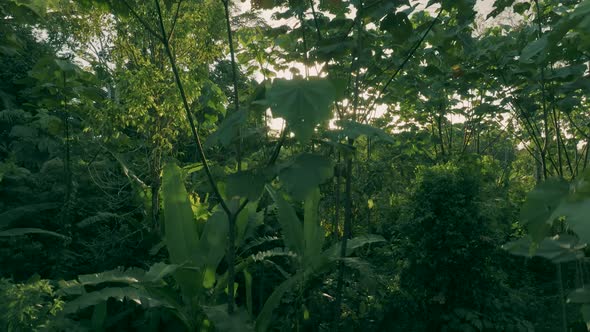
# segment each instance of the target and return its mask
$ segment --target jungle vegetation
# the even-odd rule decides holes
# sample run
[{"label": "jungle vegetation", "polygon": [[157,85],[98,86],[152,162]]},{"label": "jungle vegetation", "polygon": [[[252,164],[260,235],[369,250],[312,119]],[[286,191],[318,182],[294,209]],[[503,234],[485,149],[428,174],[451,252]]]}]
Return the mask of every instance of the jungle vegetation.
[{"label": "jungle vegetation", "polygon": [[2,0],[0,4],[0,331],[586,331],[590,323],[590,278],[586,245],[590,240],[590,0],[428,0],[144,0]]}]

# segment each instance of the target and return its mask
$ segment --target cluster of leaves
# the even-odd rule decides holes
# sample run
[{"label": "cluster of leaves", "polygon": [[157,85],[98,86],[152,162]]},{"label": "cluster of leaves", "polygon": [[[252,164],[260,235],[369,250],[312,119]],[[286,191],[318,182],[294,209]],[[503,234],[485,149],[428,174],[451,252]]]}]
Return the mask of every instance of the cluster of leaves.
[{"label": "cluster of leaves", "polygon": [[[546,257],[559,268],[558,297],[564,298],[561,264],[582,261],[589,232],[584,222],[589,207],[587,166],[589,152],[587,50],[590,38],[590,1],[495,1],[490,18],[511,9],[523,23],[479,30],[474,0],[429,1],[424,8],[408,1],[252,1],[253,12],[237,14],[229,1],[135,0],[87,0],[75,2],[7,0],[0,5],[0,230],[2,277],[13,277],[17,283],[2,282],[8,306],[0,322],[9,329],[77,329],[184,330],[256,331],[313,329],[392,330],[392,323],[410,330],[531,330],[540,324],[534,309],[547,302],[534,283],[550,264],[536,262],[542,268],[515,268],[515,260],[497,249],[512,236],[518,238],[504,247],[516,255]],[[587,315],[590,299],[582,286],[568,295]],[[276,19],[288,19],[289,25],[273,26],[256,17],[260,10],[271,11]],[[60,281],[56,294],[47,280],[18,283],[34,273]],[[278,134],[268,124],[279,118],[285,121]],[[524,195],[538,179],[540,184],[525,199]],[[569,323],[563,304],[563,327]]]}]

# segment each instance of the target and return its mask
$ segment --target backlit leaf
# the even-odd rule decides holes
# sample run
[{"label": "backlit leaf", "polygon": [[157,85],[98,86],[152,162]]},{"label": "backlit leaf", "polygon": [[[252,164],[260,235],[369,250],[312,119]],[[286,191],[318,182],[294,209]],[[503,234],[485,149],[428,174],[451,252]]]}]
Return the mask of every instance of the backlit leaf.
[{"label": "backlit leaf", "polygon": [[[188,194],[184,185],[181,170],[175,163],[169,163],[164,166],[162,181],[162,193],[165,222],[165,239],[171,262],[178,265],[187,264],[194,266],[198,266],[196,257],[200,254],[199,235],[196,223],[193,214]],[[191,299],[197,292],[198,271],[180,270],[176,272],[176,279],[183,291],[184,296]]]},{"label": "backlit leaf", "polygon": [[320,155],[310,154],[300,154],[279,171],[279,179],[288,193],[296,200],[304,200],[309,193],[319,185],[330,179],[333,175],[334,164],[332,160]]},{"label": "backlit leaf", "polygon": [[545,237],[552,221],[550,218],[561,203],[562,199],[568,194],[569,189],[569,185],[566,181],[559,179],[550,179],[540,183],[527,195],[527,198],[521,210],[521,222],[526,226],[534,241],[538,242]]},{"label": "backlit leaf", "polygon": [[293,132],[298,140],[303,143],[308,142],[312,136],[316,125],[329,120],[332,114],[331,105],[334,100],[335,91],[330,81],[325,79],[314,78],[309,80],[301,79],[294,79],[290,80],[280,79],[276,79],[272,85],[266,96],[271,108],[274,117],[280,117],[286,120],[288,126]]},{"label": "backlit leaf", "polygon": [[522,62],[531,62],[531,59],[538,54],[546,50],[548,44],[548,40],[546,35],[526,45],[521,54],[519,60]]}]

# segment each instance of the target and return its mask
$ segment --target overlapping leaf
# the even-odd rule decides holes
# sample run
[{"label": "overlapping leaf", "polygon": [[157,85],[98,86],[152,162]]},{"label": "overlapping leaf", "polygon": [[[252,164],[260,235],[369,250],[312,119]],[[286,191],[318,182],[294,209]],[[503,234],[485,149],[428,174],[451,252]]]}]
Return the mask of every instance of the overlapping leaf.
[{"label": "overlapping leaf", "polygon": [[288,126],[293,132],[298,140],[303,143],[308,142],[312,136],[316,125],[329,120],[332,115],[331,105],[334,100],[335,91],[330,81],[325,79],[314,78],[312,79],[294,79],[290,80],[282,79],[276,79],[269,90],[266,95],[267,101],[270,105],[274,117],[280,117],[286,120]]}]

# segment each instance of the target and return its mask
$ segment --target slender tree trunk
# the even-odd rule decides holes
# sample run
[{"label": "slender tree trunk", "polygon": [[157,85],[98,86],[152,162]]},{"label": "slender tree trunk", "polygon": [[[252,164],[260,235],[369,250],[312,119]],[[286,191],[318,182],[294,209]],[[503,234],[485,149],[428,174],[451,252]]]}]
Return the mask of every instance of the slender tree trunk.
[{"label": "slender tree trunk", "polygon": [[[342,258],[346,257],[347,240],[351,237],[352,219],[352,156],[349,156],[346,163],[345,194],[345,205],[344,218],[343,235],[340,250],[340,257]],[[341,311],[342,299],[342,295],[344,284],[344,264],[341,260],[339,264],[336,293],[334,323],[335,331],[339,323],[339,318]],[[352,146],[354,141],[351,139],[348,139],[349,146]]]},{"label": "slender tree trunk", "polygon": [[557,263],[556,265],[557,279],[559,294],[561,310],[561,319],[562,327],[561,327],[563,332],[567,332],[567,316],[565,300],[565,294],[563,286],[563,281],[561,263]]},{"label": "slender tree trunk", "polygon": [[64,166],[65,184],[66,188],[64,198],[63,220],[65,225],[72,223],[71,213],[72,203],[72,196],[73,188],[71,164],[71,153],[70,148],[71,140],[69,115],[67,109],[66,86],[67,83],[65,71],[62,71],[63,86],[62,97],[62,108],[64,123]]},{"label": "slender tree trunk", "polygon": [[446,155],[444,143],[444,137],[442,127],[442,116],[443,118],[442,112],[442,108],[437,118],[437,125],[439,144],[440,146],[442,159],[444,160],[446,159]]},{"label": "slender tree trunk", "polygon": [[336,168],[337,169],[336,173],[335,194],[335,207],[333,223],[333,230],[332,234],[335,241],[339,240],[339,234],[340,212],[341,206],[340,208],[341,200],[340,194],[341,190],[341,180],[342,176],[341,159],[340,153],[338,153],[338,160]]}]

